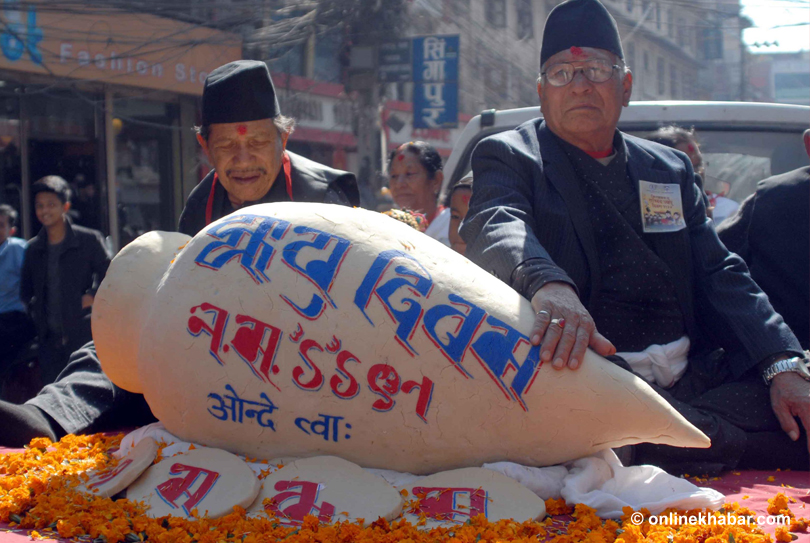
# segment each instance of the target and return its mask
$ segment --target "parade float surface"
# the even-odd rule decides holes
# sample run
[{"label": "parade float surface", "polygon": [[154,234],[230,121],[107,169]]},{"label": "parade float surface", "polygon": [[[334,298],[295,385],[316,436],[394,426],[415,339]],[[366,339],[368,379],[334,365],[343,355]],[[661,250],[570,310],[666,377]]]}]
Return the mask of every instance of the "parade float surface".
[{"label": "parade float surface", "polygon": [[[807,530],[805,507],[810,501],[810,475],[806,472],[731,472],[718,479],[696,481],[723,490],[728,503],[718,512],[695,511],[663,512],[657,518],[676,518],[673,524],[651,523],[651,516],[643,514],[643,523],[628,509],[621,521],[602,520],[585,506],[569,507],[561,500],[546,500],[549,517],[542,521],[517,522],[505,519],[490,523],[482,516],[472,517],[454,526],[427,530],[404,519],[379,520],[364,527],[362,522],[321,523],[316,516],[308,516],[297,526],[286,526],[275,516],[250,518],[242,507],[219,519],[163,517],[147,517],[143,506],[125,499],[112,500],[78,493],[70,487],[82,479],[79,474],[88,469],[111,467],[109,451],[116,447],[121,437],[96,436],[68,436],[56,445],[45,439],[34,440],[26,450],[0,450],[0,543],[22,543],[31,539],[53,539],[68,538],[105,543],[150,541],[164,543],[253,543],[283,541],[287,543],[391,543],[401,541],[412,543],[489,543],[502,542],[607,543],[677,543],[681,542],[734,543],[775,541],[807,543],[810,539]],[[703,523],[678,522],[677,515],[694,516]],[[417,496],[408,496],[405,508],[415,508],[421,499]],[[781,526],[770,521],[786,514],[788,518]],[[742,520],[746,516],[759,519],[760,525]]]},{"label": "parade float surface", "polygon": [[104,371],[122,388],[143,393],[153,413],[171,433],[187,441],[253,457],[301,457],[332,455],[369,467],[424,474],[506,460],[533,466],[553,465],[622,445],[645,442],[694,447],[708,447],[708,439],[665,402],[644,381],[589,351],[579,371],[555,371],[540,361],[540,348],[528,342],[535,315],[529,302],[504,283],[440,243],[395,220],[370,211],[323,204],[276,203],[245,208],[208,226],[190,241],[175,234],[151,233],[133,242],[115,258],[98,293],[93,313],[93,334]]}]

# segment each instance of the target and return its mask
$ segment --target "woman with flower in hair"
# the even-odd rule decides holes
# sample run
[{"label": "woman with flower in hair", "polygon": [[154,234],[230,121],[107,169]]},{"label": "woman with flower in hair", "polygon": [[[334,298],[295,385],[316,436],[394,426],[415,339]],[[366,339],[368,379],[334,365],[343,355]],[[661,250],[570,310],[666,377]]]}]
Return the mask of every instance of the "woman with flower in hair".
[{"label": "woman with flower in hair", "polygon": [[428,223],[424,233],[450,247],[448,231],[450,217],[450,210],[439,204],[438,199],[444,177],[442,169],[442,159],[434,147],[424,141],[413,141],[402,145],[392,152],[389,158],[388,166],[390,191],[395,204],[401,209],[407,209],[424,214]]}]

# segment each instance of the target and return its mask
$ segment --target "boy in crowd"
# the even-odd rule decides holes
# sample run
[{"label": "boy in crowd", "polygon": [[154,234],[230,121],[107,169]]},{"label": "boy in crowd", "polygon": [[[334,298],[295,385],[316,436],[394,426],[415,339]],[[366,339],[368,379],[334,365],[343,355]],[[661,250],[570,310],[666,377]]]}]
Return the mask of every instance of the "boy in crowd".
[{"label": "boy in crowd", "polygon": [[451,211],[448,236],[453,250],[464,255],[466,250],[466,243],[460,235],[458,231],[461,223],[465,218],[469,208],[469,204],[472,194],[472,187],[473,179],[471,174],[469,174],[454,185],[450,190],[447,200],[447,206]]},{"label": "boy in crowd", "polygon": [[21,297],[34,321],[39,339],[39,355],[43,384],[52,383],[67,364],[69,355],[91,339],[90,313],[95,293],[105,274],[110,260],[100,232],[71,224],[66,214],[70,208],[70,189],[66,181],[59,176],[45,176],[32,186],[36,217],[43,225],[37,236],[33,238],[26,249],[21,282]]},{"label": "boy in crowd", "polygon": [[22,347],[35,336],[33,327],[25,312],[25,308],[20,299],[20,281],[26,242],[22,239],[15,237],[18,214],[14,208],[6,204],[0,204],[0,372],[4,372]]}]

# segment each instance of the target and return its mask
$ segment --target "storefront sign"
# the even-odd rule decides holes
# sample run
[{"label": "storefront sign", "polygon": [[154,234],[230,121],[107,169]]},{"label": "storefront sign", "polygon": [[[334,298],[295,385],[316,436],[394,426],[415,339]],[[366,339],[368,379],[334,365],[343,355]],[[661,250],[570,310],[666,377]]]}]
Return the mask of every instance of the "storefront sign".
[{"label": "storefront sign", "polygon": [[69,11],[61,12],[57,8],[38,2],[26,3],[4,0],[0,14],[0,68],[53,76],[90,80],[105,83],[143,87],[197,95],[201,95],[205,78],[212,69],[241,57],[241,40],[238,36],[152,15],[121,12],[101,7],[70,5]]},{"label": "storefront sign", "polygon": [[351,134],[352,130],[352,105],[345,96],[325,96],[314,94],[305,94],[295,91],[286,90],[279,83],[276,88],[284,114],[289,115],[296,119],[296,126],[311,128],[333,132],[345,132]]},{"label": "storefront sign", "polygon": [[413,104],[415,128],[453,128],[458,126],[458,75],[459,53],[459,35],[453,36],[434,36],[413,38],[413,66],[414,88]]},{"label": "storefront sign", "polygon": [[378,75],[378,80],[383,83],[394,82],[405,82],[413,80],[412,73],[412,39],[402,39],[397,41],[382,43],[379,50]]}]

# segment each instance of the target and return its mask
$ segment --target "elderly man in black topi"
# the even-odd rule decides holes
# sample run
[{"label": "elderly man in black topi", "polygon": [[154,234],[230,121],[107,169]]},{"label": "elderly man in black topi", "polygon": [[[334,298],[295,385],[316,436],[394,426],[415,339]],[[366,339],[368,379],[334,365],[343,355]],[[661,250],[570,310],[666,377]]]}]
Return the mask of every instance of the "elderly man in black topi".
[{"label": "elderly man in black topi", "polygon": [[[631,94],[633,79],[625,64],[616,22],[599,0],[568,0],[550,11],[543,36],[540,77],[537,83],[543,117],[485,139],[473,150],[474,193],[461,232],[467,244],[466,256],[507,283],[530,300],[537,314],[530,340],[541,347],[541,360],[561,371],[577,370],[588,346],[603,356],[621,355],[613,361],[645,378],[677,410],[711,438],[709,449],[688,449],[646,444],[634,446],[624,460],[657,465],[674,472],[707,473],[742,467],[807,469],[810,420],[810,378],[799,342],[752,279],[743,261],[722,246],[708,217],[689,157],[681,152],[618,132],[618,119]],[[678,213],[682,221],[643,222],[646,208],[663,216]]]},{"label": "elderly man in black topi", "polygon": [[[202,125],[198,130],[198,140],[214,168],[191,192],[179,220],[179,231],[192,236],[212,222],[244,206],[278,201],[319,202],[359,206],[359,192],[354,175],[321,165],[285,150],[295,121],[282,115],[268,68],[263,62],[240,60],[225,65],[211,72],[205,82],[202,101]],[[79,433],[146,424],[155,421],[143,397],[118,388],[103,374],[92,341],[71,355],[71,360],[56,382],[42,389],[38,395],[21,406],[0,402],[0,446],[22,446],[38,435],[56,439],[68,433]]]}]

